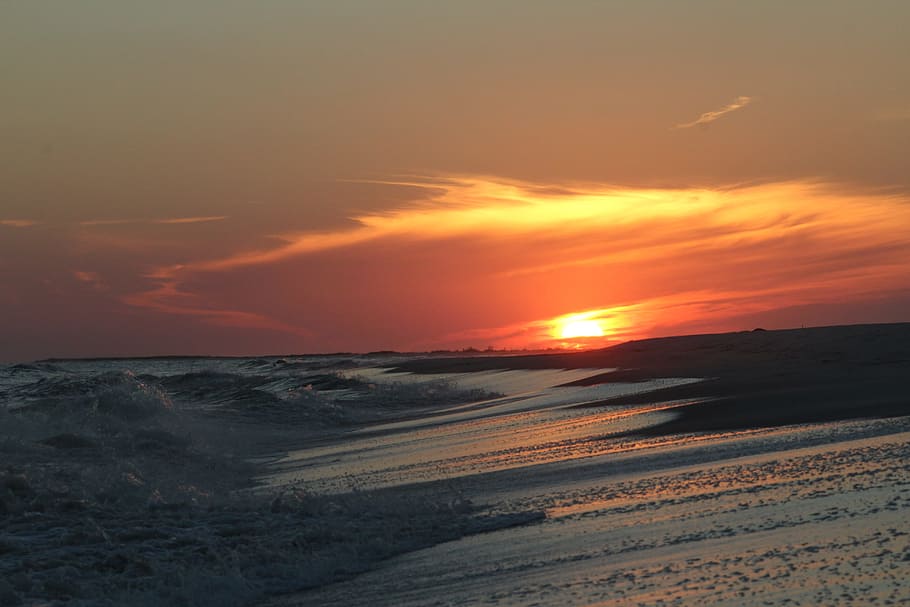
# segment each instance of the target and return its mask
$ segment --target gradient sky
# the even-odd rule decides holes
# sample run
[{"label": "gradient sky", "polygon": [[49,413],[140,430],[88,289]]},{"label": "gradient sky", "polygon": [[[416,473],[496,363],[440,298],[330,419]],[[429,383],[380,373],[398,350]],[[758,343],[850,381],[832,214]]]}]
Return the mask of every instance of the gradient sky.
[{"label": "gradient sky", "polygon": [[[0,361],[47,357],[176,354],[242,354],[452,348],[584,346],[655,335],[864,322],[910,321],[910,2],[900,1],[470,1],[244,1],[0,0]],[[600,326],[601,338],[562,338],[562,316]]]}]

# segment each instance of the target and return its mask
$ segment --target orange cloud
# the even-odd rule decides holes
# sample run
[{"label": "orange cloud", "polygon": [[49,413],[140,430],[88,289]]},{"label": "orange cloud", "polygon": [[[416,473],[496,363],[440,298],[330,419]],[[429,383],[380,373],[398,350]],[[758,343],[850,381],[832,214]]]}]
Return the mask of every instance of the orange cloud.
[{"label": "orange cloud", "polygon": [[[548,318],[504,326],[456,332],[443,336],[442,341],[449,343],[491,344],[501,348],[562,348],[569,349],[599,347],[653,336],[655,331],[666,335],[664,328],[678,327],[697,328],[706,327],[714,331],[742,329],[744,327],[728,324],[733,319],[774,309],[784,303],[789,306],[829,303],[833,285],[827,281],[806,285],[790,285],[774,288],[729,291],[717,290],[686,291],[670,295],[644,299],[634,303],[581,311]],[[580,320],[597,324],[602,334],[578,337],[567,336],[560,331],[566,323]]]},{"label": "orange cloud", "polygon": [[[721,319],[787,306],[853,299],[908,286],[910,248],[905,232],[910,223],[910,199],[905,195],[881,191],[861,192],[819,182],[798,181],[718,188],[625,188],[587,184],[540,184],[465,176],[384,182],[414,187],[418,197],[410,204],[383,212],[355,215],[352,227],[323,232],[291,232],[274,236],[275,247],[157,268],[147,275],[157,287],[126,299],[130,303],[170,313],[205,317],[214,322],[291,331],[307,331],[255,314],[205,304],[205,292],[189,293],[191,278],[205,274],[222,274],[347,249],[372,257],[395,243],[397,250],[444,248],[448,255],[472,254],[474,277],[460,276],[488,289],[517,289],[553,301],[554,315],[580,313],[605,324],[604,339],[640,337],[653,328],[705,318]],[[553,316],[485,328],[466,329],[437,337],[440,343],[456,339],[489,340],[497,344],[554,344]],[[342,291],[350,287],[340,280],[320,288]],[[572,285],[573,292],[546,290],[553,284]],[[599,309],[589,304],[598,298],[604,303]]]},{"label": "orange cloud", "polygon": [[305,337],[311,336],[313,332],[305,328],[278,321],[261,314],[231,309],[222,309],[210,304],[206,304],[202,298],[194,294],[183,292],[179,289],[177,282],[172,280],[164,280],[156,285],[153,289],[124,297],[122,301],[129,305],[167,314],[196,317],[208,323],[228,327],[270,330]]},{"label": "orange cloud", "polygon": [[39,222],[31,220],[19,219],[6,219],[4,220],[0,220],[0,226],[10,227],[15,228],[24,228],[31,227],[39,224]]},{"label": "orange cloud", "polygon": [[77,271],[79,270],[73,272],[73,276],[79,281],[89,285],[98,290],[103,290],[107,288],[98,272],[86,271]]},{"label": "orange cloud", "polygon": [[[904,243],[904,230],[910,217],[906,197],[880,192],[860,193],[840,190],[833,185],[807,181],[797,181],[715,189],[644,189],[589,186],[547,193],[533,184],[476,178],[446,179],[442,184],[407,183],[426,189],[429,195],[408,207],[352,217],[355,227],[329,232],[303,232],[275,235],[275,248],[239,253],[225,258],[187,263],[174,270],[189,272],[209,272],[272,263],[327,250],[355,246],[382,239],[421,241],[471,236],[492,239],[511,239],[533,235],[572,238],[591,254],[561,255],[561,247],[548,252],[548,263],[529,267],[518,258],[509,273],[547,271],[562,267],[662,258],[692,249],[742,250],[751,255],[762,255],[755,247],[787,236],[813,240],[812,248],[825,258],[850,252],[859,247]],[[586,235],[597,239],[581,239]]]}]

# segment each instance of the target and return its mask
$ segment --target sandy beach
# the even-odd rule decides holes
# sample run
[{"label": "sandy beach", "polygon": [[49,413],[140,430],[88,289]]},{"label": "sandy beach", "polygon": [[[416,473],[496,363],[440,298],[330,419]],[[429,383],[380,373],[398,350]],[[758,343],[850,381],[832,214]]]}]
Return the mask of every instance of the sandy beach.
[{"label": "sandy beach", "polygon": [[[903,378],[910,364],[910,325],[893,325],[707,335],[631,342],[608,350],[580,354],[409,360],[394,370],[418,374],[495,372],[501,375],[537,369],[616,369],[560,383],[565,388],[626,385],[646,388],[618,395],[576,394],[577,404],[553,404],[546,421],[521,418],[542,414],[547,405],[490,418],[484,408],[441,413],[419,422],[374,428],[366,446],[333,452],[335,470],[346,469],[348,480],[370,488],[455,483],[473,501],[493,510],[545,512],[546,518],[521,527],[466,538],[395,559],[357,579],[278,602],[283,605],[481,605],[899,604],[910,601],[910,589],[904,580],[910,563],[910,538],[905,520],[910,501],[909,413]],[[616,412],[634,412],[633,419],[651,419],[641,427],[623,428]],[[396,457],[403,435],[421,458]],[[703,378],[662,387],[646,384],[655,378]],[[514,445],[515,426],[532,428]],[[426,460],[443,455],[428,473]]]},{"label": "sandy beach", "polygon": [[910,505],[910,408],[904,379],[910,369],[910,324],[751,332],[644,340],[598,351],[505,356],[395,355],[238,359],[169,359],[47,362],[3,368],[2,448],[5,465],[0,505],[0,597],[9,605],[217,604],[250,605],[640,605],[897,604],[910,602],[910,530],[905,521]]}]

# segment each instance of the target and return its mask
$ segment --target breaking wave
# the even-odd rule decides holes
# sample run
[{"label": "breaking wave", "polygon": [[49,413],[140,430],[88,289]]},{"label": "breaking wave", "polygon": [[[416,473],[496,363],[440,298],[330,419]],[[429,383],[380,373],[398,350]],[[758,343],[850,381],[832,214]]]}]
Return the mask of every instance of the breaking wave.
[{"label": "breaking wave", "polygon": [[456,490],[428,493],[398,491],[321,495],[308,491],[305,482],[269,490],[252,484],[260,463],[289,444],[335,436],[367,422],[408,415],[414,408],[457,403],[491,396],[438,380],[406,385],[369,383],[343,373],[354,365],[348,360],[324,361],[253,359],[225,361],[192,359],[169,361],[109,361],[0,366],[0,531],[0,604],[51,602],[76,605],[160,604],[245,605],[269,595],[322,585],[368,569],[379,559],[465,535],[532,520],[540,513],[489,516],[461,498]]}]

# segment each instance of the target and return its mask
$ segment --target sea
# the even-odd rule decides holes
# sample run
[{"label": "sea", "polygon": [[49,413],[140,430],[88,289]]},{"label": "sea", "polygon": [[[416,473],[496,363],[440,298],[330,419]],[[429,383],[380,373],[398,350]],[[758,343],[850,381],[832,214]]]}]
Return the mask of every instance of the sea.
[{"label": "sea", "polygon": [[[393,354],[231,358],[172,358],[50,361],[0,366],[0,605],[513,605],[738,604],[869,604],[910,603],[910,449],[907,417],[671,435],[640,432],[671,419],[692,400],[660,400],[660,389],[702,381],[696,377],[671,377],[635,382],[608,382],[610,369],[510,369],[416,375],[400,368],[418,356]],[[622,397],[655,393],[654,399]]]}]

